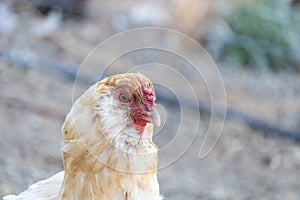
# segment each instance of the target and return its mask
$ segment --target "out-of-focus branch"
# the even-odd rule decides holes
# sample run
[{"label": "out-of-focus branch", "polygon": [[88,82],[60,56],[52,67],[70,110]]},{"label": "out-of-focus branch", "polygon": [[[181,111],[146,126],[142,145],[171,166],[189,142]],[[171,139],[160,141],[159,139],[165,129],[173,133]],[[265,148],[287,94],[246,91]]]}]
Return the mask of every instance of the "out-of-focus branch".
[{"label": "out-of-focus branch", "polygon": [[5,106],[10,107],[18,108],[21,110],[26,110],[35,113],[45,116],[50,117],[63,119],[68,111],[68,109],[66,106],[62,106],[51,104],[46,104],[39,103],[31,99],[27,99],[23,97],[18,97],[1,93],[0,94],[0,103]]},{"label": "out-of-focus branch", "polygon": [[[300,130],[290,130],[283,127],[277,124],[243,113],[232,108],[227,108],[226,115],[226,120],[231,120],[242,123],[246,125],[252,129],[260,131],[259,133],[263,133],[270,136],[276,136],[289,139],[300,142]],[[92,84],[92,83],[99,78],[92,74],[77,74],[74,67],[68,67],[59,63],[53,62],[40,62],[34,64],[34,66],[40,66],[35,69],[50,73],[64,77],[72,81],[77,80],[88,84]],[[15,98],[11,99],[12,98],[5,100],[6,103],[14,106],[25,105],[30,110],[40,113],[49,113],[53,112],[52,110],[56,110],[55,112],[49,115],[56,116],[61,116],[65,115],[66,111],[60,112],[67,109],[59,109],[47,108],[40,105],[33,104],[27,101],[24,105],[23,100],[17,99]],[[157,97],[160,102],[168,104],[170,106],[178,106],[177,99],[165,93],[162,90],[158,89],[156,91]],[[26,68],[32,64],[26,62],[22,62],[22,60],[17,60],[8,54],[0,54],[0,60],[3,59],[13,65],[19,67]],[[211,115],[211,105],[205,102],[199,101],[199,112],[204,115]],[[192,103],[189,99],[186,99],[180,102],[184,105],[188,108],[195,110],[195,108]],[[223,109],[219,108],[215,105],[214,109],[218,117],[219,116],[223,116]],[[107,76],[107,73],[102,76]]]},{"label": "out-of-focus branch", "polygon": [[[226,119],[238,122],[246,125],[251,129],[260,131],[259,133],[263,133],[270,136],[276,136],[291,139],[300,142],[300,130],[291,130],[283,127],[279,125],[260,118],[255,117],[241,112],[232,108],[227,107],[226,112]],[[160,91],[161,90],[156,90],[157,95],[160,102],[163,102],[169,105],[174,106],[178,105],[177,100]],[[211,106],[208,102],[198,101],[199,108],[199,112],[203,115],[210,116],[211,114]],[[195,110],[194,104],[188,99],[181,100],[182,105],[186,105],[190,109]],[[223,116],[223,109],[217,106],[213,106],[217,116]]]}]

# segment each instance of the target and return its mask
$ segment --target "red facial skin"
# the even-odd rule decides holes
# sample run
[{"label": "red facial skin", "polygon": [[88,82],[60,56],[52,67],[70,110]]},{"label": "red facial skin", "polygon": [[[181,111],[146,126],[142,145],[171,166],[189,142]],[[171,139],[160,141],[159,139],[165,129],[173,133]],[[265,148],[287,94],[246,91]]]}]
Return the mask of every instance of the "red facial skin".
[{"label": "red facial skin", "polygon": [[152,111],[155,105],[154,100],[155,102],[155,96],[154,92],[150,89],[148,88],[144,88],[143,91],[143,95],[142,102],[136,106],[133,106],[133,107],[130,114],[132,118],[135,125],[135,127],[138,131],[140,136],[142,135],[146,126],[149,121],[148,116],[149,111]]},{"label": "red facial skin", "polygon": [[135,95],[128,96],[128,102],[122,102],[119,98],[121,94],[123,94],[127,95],[125,91],[124,90],[120,88],[121,89],[116,89],[114,93],[114,98],[119,100],[120,102],[120,106],[123,107],[123,106],[130,107],[129,114],[133,121],[134,125],[136,129],[139,133],[140,138],[141,137],[147,124],[149,122],[149,118],[148,114],[150,110],[151,112],[155,106],[155,96],[154,92],[150,89],[149,88],[145,88],[143,89],[143,93],[142,100],[137,102],[134,96]]}]

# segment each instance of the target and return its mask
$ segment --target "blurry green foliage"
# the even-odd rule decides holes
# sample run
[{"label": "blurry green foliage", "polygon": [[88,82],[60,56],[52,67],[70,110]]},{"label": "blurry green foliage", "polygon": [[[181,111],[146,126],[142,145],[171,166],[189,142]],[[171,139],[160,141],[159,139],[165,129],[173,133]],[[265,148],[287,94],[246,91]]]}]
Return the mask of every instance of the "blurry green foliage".
[{"label": "blurry green foliage", "polygon": [[[225,18],[225,20],[229,28],[229,34],[225,34],[227,38],[222,38],[217,54],[221,60],[229,61],[246,67],[262,69],[269,69],[273,71],[285,70],[292,71],[300,71],[300,27],[299,14],[300,10],[297,8],[291,8],[289,1],[279,0],[265,0],[257,2],[257,4],[246,4],[238,6],[232,13]],[[218,38],[214,38],[214,40],[218,40]]]}]

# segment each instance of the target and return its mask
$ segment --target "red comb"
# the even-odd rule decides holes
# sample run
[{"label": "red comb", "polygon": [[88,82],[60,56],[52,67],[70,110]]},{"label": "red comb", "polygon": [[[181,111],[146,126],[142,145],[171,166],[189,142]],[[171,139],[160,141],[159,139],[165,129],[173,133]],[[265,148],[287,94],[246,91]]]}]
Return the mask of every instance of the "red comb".
[{"label": "red comb", "polygon": [[152,107],[153,106],[154,106],[155,95],[153,91],[152,90],[148,88],[144,88],[143,90],[144,94],[144,103]]}]

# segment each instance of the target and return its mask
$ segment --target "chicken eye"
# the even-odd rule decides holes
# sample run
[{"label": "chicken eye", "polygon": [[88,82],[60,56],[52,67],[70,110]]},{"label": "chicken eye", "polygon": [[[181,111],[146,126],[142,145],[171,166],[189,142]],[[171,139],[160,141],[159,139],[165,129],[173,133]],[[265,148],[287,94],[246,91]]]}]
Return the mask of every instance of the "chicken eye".
[{"label": "chicken eye", "polygon": [[120,101],[124,103],[128,103],[129,101],[128,95],[127,97],[125,94],[120,94],[119,99]]}]

